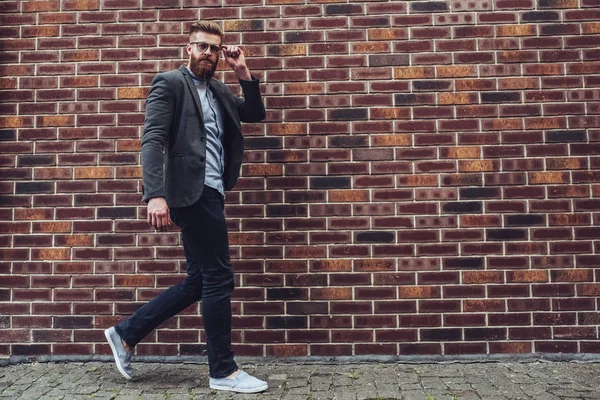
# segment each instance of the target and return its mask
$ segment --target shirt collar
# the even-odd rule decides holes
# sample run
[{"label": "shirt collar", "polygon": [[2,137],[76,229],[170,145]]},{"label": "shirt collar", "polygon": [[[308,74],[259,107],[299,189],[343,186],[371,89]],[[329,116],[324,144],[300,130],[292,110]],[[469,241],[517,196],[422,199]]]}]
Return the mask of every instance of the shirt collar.
[{"label": "shirt collar", "polygon": [[205,80],[198,77],[186,66],[186,68],[188,72],[196,84],[199,84],[206,85],[206,81]]}]

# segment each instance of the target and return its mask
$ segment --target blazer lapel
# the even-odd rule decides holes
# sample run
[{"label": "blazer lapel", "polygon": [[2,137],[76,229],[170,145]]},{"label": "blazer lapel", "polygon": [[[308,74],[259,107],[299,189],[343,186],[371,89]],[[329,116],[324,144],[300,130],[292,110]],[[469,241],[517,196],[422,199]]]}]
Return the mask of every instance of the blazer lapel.
[{"label": "blazer lapel", "polygon": [[197,110],[201,118],[201,121],[205,121],[204,120],[201,104],[201,101],[198,94],[198,91],[194,83],[192,78],[187,70],[186,66],[182,65],[179,69],[183,76],[188,88],[190,91],[194,100]]}]

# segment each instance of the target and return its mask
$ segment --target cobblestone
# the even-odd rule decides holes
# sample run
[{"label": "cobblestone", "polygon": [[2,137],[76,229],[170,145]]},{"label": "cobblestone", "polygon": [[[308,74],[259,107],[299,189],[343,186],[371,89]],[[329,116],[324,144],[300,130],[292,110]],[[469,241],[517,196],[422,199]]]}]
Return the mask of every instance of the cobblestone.
[{"label": "cobblestone", "polygon": [[336,364],[310,363],[297,364],[270,362],[245,366],[245,370],[269,381],[270,389],[262,394],[237,394],[211,390],[208,386],[208,367],[200,364],[135,363],[136,377],[130,382],[122,378],[112,363],[89,362],[85,363],[38,363],[0,366],[0,399],[31,400],[113,399],[124,400],[250,400],[254,399],[269,400],[498,400],[521,399],[544,400],[600,400],[600,363],[550,362],[517,363],[411,364],[379,363]]}]

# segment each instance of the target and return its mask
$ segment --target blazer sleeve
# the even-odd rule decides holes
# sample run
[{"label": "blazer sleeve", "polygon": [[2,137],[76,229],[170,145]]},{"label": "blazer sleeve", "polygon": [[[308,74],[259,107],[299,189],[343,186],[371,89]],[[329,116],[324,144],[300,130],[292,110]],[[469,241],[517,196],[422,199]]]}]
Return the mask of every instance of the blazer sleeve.
[{"label": "blazer sleeve", "polygon": [[143,182],[143,196],[142,201],[147,202],[152,198],[166,196],[164,181],[164,152],[171,126],[175,105],[175,101],[172,89],[172,85],[163,74],[158,74],[153,80],[151,89],[147,99],[144,126],[141,143],[142,170]]},{"label": "blazer sleeve", "polygon": [[240,118],[242,122],[254,123],[262,121],[266,118],[266,111],[261,96],[259,85],[259,80],[253,76],[251,81],[240,80],[240,84],[244,95],[244,99],[236,97],[236,101]]}]

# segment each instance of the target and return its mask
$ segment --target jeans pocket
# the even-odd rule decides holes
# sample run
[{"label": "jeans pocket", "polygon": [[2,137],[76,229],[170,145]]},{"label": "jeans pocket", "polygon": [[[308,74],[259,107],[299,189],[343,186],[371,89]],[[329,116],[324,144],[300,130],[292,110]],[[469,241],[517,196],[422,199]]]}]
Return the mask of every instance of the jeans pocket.
[{"label": "jeans pocket", "polygon": [[224,195],[218,190],[211,187],[205,186],[205,191],[207,187],[208,189],[209,187],[208,191],[209,189],[219,201],[221,205],[221,209],[224,210]]}]

